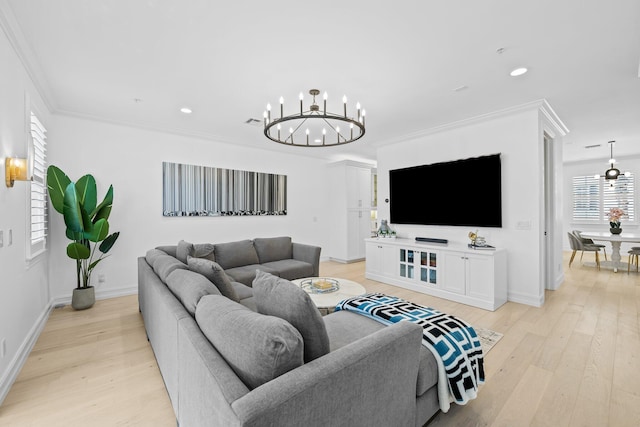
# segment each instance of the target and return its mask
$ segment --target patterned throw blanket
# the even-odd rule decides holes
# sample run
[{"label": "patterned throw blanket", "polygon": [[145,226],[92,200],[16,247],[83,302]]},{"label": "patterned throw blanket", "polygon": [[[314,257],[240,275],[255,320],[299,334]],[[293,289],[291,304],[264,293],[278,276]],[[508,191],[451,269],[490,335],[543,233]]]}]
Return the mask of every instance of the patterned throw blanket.
[{"label": "patterned throw blanket", "polygon": [[448,412],[451,401],[461,405],[477,397],[478,386],[484,382],[483,352],[480,341],[474,329],[465,322],[450,315],[391,296],[378,293],[371,293],[346,299],[337,305],[336,311],[343,310],[353,311],[385,324],[390,324],[402,321],[410,321],[423,327],[423,345],[433,353],[438,365],[438,392],[440,408],[443,412]]}]

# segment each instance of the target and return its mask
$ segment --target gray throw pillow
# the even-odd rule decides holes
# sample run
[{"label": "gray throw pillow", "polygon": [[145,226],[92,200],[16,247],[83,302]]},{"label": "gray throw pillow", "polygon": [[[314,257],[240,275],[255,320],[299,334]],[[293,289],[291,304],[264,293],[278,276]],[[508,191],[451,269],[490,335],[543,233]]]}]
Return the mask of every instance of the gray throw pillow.
[{"label": "gray throw pillow", "polygon": [[216,261],[214,254],[214,245],[209,243],[203,243],[199,244],[193,244],[194,249],[193,256],[197,258],[203,258],[208,259],[212,261]]},{"label": "gray throw pillow", "polygon": [[202,275],[217,287],[221,294],[238,303],[239,298],[230,280],[220,265],[215,262],[201,258],[188,257],[187,261],[189,269]]},{"label": "gray throw pillow", "polygon": [[247,387],[253,389],[303,364],[303,342],[299,332],[291,325],[278,317],[266,316],[256,313],[237,303],[217,295],[209,295],[201,298],[196,310],[196,320],[203,333]]},{"label": "gray throw pillow", "polygon": [[219,290],[207,279],[200,274],[189,270],[178,269],[169,274],[166,281],[168,287],[192,316],[195,316],[196,308],[198,303],[203,296],[211,294],[215,294],[220,295]]},{"label": "gray throw pillow", "polygon": [[146,252],[146,254],[145,259],[150,266],[153,267],[153,265],[158,258],[167,255],[164,251],[157,249],[151,249]]},{"label": "gray throw pillow", "polygon": [[258,270],[253,285],[253,295],[259,313],[279,317],[293,325],[302,335],[304,342],[304,357],[305,363],[329,353],[330,349],[328,336],[324,322],[317,308],[307,293],[299,287],[286,280]]},{"label": "gray throw pillow", "polygon": [[180,240],[177,246],[176,253],[176,258],[182,262],[186,264],[188,256],[194,256],[194,244],[190,243],[183,240]]}]

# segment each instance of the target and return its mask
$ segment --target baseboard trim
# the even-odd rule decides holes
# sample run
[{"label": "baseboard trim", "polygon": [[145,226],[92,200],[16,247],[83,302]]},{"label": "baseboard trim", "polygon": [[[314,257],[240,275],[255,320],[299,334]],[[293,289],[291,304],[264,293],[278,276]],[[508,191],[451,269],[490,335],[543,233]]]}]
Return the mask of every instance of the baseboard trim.
[{"label": "baseboard trim", "polygon": [[20,372],[35,344],[46,324],[54,305],[52,300],[44,309],[20,346],[16,354],[10,363],[8,368],[3,376],[0,380],[0,406],[8,394],[13,384],[17,378]]},{"label": "baseboard trim", "polygon": [[527,305],[537,307],[542,307],[544,303],[544,293],[540,296],[536,296],[518,293],[513,292],[509,291],[507,301],[513,302]]},{"label": "baseboard trim", "polygon": [[[138,293],[137,285],[134,286],[114,289],[102,290],[96,289],[95,296],[97,300],[101,300],[136,294]],[[71,304],[71,291],[69,296],[55,298],[52,302],[52,307],[57,307]]]}]

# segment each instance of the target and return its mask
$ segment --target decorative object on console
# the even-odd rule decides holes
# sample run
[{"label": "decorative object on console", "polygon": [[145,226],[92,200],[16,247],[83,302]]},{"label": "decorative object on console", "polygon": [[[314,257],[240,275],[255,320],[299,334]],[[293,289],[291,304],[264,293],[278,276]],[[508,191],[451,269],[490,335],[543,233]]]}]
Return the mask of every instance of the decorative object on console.
[{"label": "decorative object on console", "polygon": [[[113,185],[110,186],[102,202],[97,205],[97,194],[95,178],[89,174],[83,176],[75,183],[58,167],[52,165],[47,168],[47,185],[51,203],[55,210],[63,215],[66,228],[66,237],[73,241],[67,245],[66,250],[67,256],[76,261],[77,285],[73,292],[72,301],[72,308],[79,310],[89,308],[94,304],[95,300],[94,288],[90,285],[91,275],[96,266],[112,248],[119,236],[119,232],[109,234],[109,224],[108,219],[112,208],[113,198]],[[100,253],[98,259],[94,260],[97,248]]]},{"label": "decorative object on console", "polygon": [[230,216],[287,215],[287,176],[283,175],[219,168],[163,162],[163,216]]},{"label": "decorative object on console", "polygon": [[478,235],[478,231],[474,232],[469,232],[468,235],[469,239],[470,237],[471,242],[468,246],[471,248],[494,248],[491,246],[487,245],[486,240],[484,237]]},{"label": "decorative object on console", "polygon": [[387,238],[396,238],[396,232],[389,227],[388,224],[387,220],[382,219],[384,220],[381,220],[381,224],[377,232],[378,237]]},{"label": "decorative object on console", "polygon": [[[343,106],[343,114],[332,113],[327,111],[328,92],[324,92],[322,109],[316,102],[316,98],[321,92],[317,89],[312,89],[308,92],[312,97],[312,103],[306,112],[303,105],[304,97],[302,91],[299,96],[300,112],[284,116],[284,99],[280,96],[280,113],[278,118],[271,118],[271,105],[267,103],[267,108],[264,112],[264,135],[272,141],[285,145],[307,147],[323,147],[343,145],[353,142],[363,137],[365,133],[365,110],[361,108],[360,103],[356,104],[356,117],[348,117],[346,95],[342,98]],[[289,130],[282,128],[283,124],[289,122]],[[341,130],[340,124],[344,126]]]},{"label": "decorative object on console", "polygon": [[[609,163],[610,167],[606,170],[604,175],[595,174],[597,175],[593,176],[597,179],[604,177],[609,184],[613,187],[616,181],[621,174],[620,170],[615,167],[616,160],[613,156],[613,147],[616,141],[614,140],[608,142],[610,146],[610,158]],[[625,177],[629,177],[631,175],[628,171],[623,174]]]},{"label": "decorative object on console", "polygon": [[622,232],[620,220],[625,214],[623,210],[619,208],[611,208],[608,214],[611,234],[619,234]]}]

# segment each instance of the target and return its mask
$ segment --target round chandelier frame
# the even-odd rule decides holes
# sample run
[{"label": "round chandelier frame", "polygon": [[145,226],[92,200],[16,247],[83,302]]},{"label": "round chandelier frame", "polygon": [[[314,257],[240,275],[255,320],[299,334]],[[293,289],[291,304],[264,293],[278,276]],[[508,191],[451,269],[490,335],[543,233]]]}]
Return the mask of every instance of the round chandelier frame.
[{"label": "round chandelier frame", "polygon": [[[284,99],[280,97],[280,116],[272,119],[271,112],[271,105],[267,103],[267,108],[264,112],[264,135],[271,141],[290,146],[311,147],[327,147],[344,145],[356,141],[365,135],[365,111],[357,102],[356,109],[356,117],[349,117],[347,113],[347,97],[343,96],[343,114],[327,112],[327,92],[323,96],[323,105],[322,110],[315,100],[320,93],[318,89],[312,89],[308,92],[312,97],[312,102],[308,110],[304,110],[303,102],[304,98],[301,92],[299,96],[300,104],[299,113],[284,116]],[[339,125],[346,124],[343,128]],[[309,129],[313,128],[313,132]]]}]

